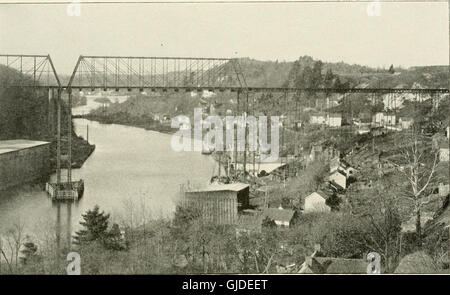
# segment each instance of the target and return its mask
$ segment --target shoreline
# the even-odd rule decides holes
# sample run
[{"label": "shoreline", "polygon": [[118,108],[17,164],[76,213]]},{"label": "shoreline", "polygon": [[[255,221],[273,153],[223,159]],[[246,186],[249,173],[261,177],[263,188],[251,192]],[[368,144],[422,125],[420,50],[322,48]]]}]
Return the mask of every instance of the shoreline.
[{"label": "shoreline", "polygon": [[92,121],[99,122],[97,123],[105,124],[109,125],[114,124],[139,128],[151,131],[159,132],[165,134],[171,135],[175,133],[178,129],[171,128],[170,125],[156,124],[150,124],[146,122],[140,121],[133,122],[129,122],[121,120],[116,120],[95,115],[89,114],[81,115],[76,118],[86,119]]}]

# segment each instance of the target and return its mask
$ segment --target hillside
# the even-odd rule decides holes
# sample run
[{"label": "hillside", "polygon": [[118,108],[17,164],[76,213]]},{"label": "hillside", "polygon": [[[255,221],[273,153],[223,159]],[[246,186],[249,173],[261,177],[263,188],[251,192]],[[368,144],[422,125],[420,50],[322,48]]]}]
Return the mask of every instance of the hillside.
[{"label": "hillside", "polygon": [[324,79],[327,71],[331,71],[332,73],[340,78],[341,82],[349,82],[351,87],[357,87],[361,85],[370,88],[411,88],[415,87],[419,88],[448,88],[449,78],[448,66],[435,66],[413,67],[406,69],[399,68],[395,69],[395,73],[390,74],[387,69],[372,68],[355,64],[350,64],[343,62],[333,63],[323,62],[308,56],[303,56],[294,62],[262,61],[247,58],[243,58],[239,60],[246,79],[249,86],[269,86],[273,87],[290,86],[294,86],[294,79],[295,74],[292,70],[302,72],[307,67],[313,70],[315,64],[318,62],[322,63],[321,68],[322,79]]}]

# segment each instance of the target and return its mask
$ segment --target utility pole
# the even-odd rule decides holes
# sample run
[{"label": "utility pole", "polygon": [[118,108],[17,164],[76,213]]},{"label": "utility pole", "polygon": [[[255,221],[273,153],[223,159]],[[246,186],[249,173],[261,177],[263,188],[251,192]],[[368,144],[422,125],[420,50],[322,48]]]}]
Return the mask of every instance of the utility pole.
[{"label": "utility pole", "polygon": [[244,151],[243,166],[244,176],[245,178],[246,171],[247,155],[248,137],[248,128],[247,124],[248,106],[248,92],[247,90],[246,97],[245,116],[244,115],[245,131],[245,138]]},{"label": "utility pole", "polygon": [[[237,131],[239,127],[237,123],[236,125],[234,125],[233,124],[233,129],[236,127],[236,131],[233,130],[233,133],[235,133],[236,136],[234,138],[234,163],[235,161],[234,170],[235,178],[237,178],[238,172],[237,173],[238,161],[237,145],[238,137],[238,133]],[[236,113],[238,117],[239,115],[239,98],[240,92],[238,89],[237,94],[237,104]]]},{"label": "utility pole", "polygon": [[72,173],[71,169],[72,159],[72,119],[72,112],[71,108],[72,100],[72,92],[70,88],[69,87],[68,94],[68,144],[68,164],[67,177],[67,181],[69,184],[69,188],[71,191],[72,187]]},{"label": "utility pole", "polygon": [[57,167],[56,171],[57,177],[57,191],[59,190],[61,181],[61,88],[58,88],[57,96]]}]

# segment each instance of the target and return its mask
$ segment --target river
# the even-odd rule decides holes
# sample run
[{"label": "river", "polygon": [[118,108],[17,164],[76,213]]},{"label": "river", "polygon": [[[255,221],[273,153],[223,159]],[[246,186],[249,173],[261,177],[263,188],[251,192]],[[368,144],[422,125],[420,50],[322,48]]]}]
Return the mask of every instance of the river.
[{"label": "river", "polygon": [[[73,171],[73,179],[83,179],[85,183],[85,190],[83,198],[69,208],[66,204],[57,205],[51,201],[43,190],[42,186],[25,186],[10,192],[0,193],[0,233],[5,231],[17,224],[25,225],[25,232],[31,236],[45,234],[54,234],[55,223],[58,215],[63,224],[70,220],[70,231],[76,231],[81,218],[81,214],[97,205],[103,210],[111,214],[113,221],[122,222],[139,222],[139,217],[144,215],[148,218],[156,218],[169,216],[173,213],[180,190],[180,184],[189,182],[197,184],[205,184],[212,175],[215,164],[213,159],[198,152],[179,152],[173,151],[170,144],[171,140],[171,135],[156,132],[128,126],[102,124],[84,119],[74,119],[76,133],[86,138],[86,126],[89,126],[89,142],[96,145],[96,150],[84,164],[82,168]],[[66,174],[63,170],[63,180]]]}]

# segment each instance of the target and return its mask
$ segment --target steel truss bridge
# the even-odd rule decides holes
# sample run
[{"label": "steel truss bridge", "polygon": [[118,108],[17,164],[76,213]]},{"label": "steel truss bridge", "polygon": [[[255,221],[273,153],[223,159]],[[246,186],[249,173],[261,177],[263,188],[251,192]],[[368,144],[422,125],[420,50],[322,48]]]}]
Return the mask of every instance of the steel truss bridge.
[{"label": "steel truss bridge", "polygon": [[[444,93],[449,93],[449,89],[441,88],[429,89],[407,88],[350,88],[344,89],[322,88],[266,87],[247,85],[246,79],[238,60],[233,58],[200,58],[178,57],[145,57],[123,56],[79,56],[69,81],[66,86],[61,83],[52,61],[50,55],[26,55],[0,54],[0,69],[5,68],[11,70],[4,74],[0,71],[0,88],[19,87],[31,87],[35,89],[48,89],[49,95],[57,98],[58,114],[57,183],[61,182],[61,132],[60,123],[61,93],[68,93],[69,114],[71,114],[72,91],[87,89],[92,91],[97,89],[106,90],[118,90],[160,91],[189,92],[206,90],[216,92],[230,91],[237,93],[237,102],[236,113],[244,112],[251,113],[249,105],[253,106],[259,102],[255,94],[249,102],[249,93],[279,93],[274,99],[285,105],[292,113],[293,106],[287,102],[287,96],[302,93],[314,94],[318,93],[333,94],[342,94],[344,104],[347,97],[352,94],[363,93],[369,94],[371,98],[375,99],[387,94],[392,97],[398,94],[410,93],[416,96],[419,102],[424,94],[432,97]],[[72,124],[69,115],[68,162],[71,163],[71,132]],[[69,164],[68,171],[68,183],[71,183],[71,168]],[[240,95],[244,93],[245,97],[240,99]]]}]

